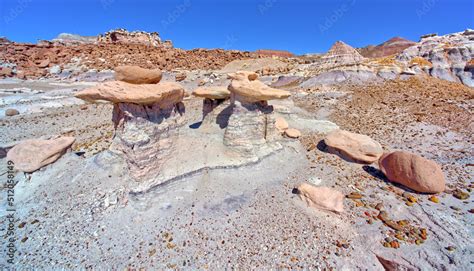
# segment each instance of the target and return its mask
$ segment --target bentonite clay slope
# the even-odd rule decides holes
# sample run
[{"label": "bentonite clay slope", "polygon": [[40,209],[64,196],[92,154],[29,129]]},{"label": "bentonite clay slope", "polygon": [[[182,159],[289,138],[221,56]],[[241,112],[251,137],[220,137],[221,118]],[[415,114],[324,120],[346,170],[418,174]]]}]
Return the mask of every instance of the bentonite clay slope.
[{"label": "bentonite clay slope", "polygon": [[358,51],[363,57],[370,58],[375,58],[384,57],[401,53],[405,49],[416,44],[417,43],[400,37],[395,37],[383,43],[376,46],[371,45],[358,49]]}]

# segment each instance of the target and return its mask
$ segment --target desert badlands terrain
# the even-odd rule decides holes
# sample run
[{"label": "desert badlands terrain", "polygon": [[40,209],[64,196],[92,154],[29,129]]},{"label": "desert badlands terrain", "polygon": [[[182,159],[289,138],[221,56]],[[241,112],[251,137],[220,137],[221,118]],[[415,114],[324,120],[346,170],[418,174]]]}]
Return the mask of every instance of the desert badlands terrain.
[{"label": "desert badlands terrain", "polygon": [[474,149],[474,29],[443,35],[429,34],[414,42],[397,37],[379,45],[356,49],[342,41],[336,42],[326,53],[297,56],[289,52],[263,49],[253,52],[217,49],[180,50],[154,33],[118,29],[93,37],[63,34],[52,40],[29,44],[11,42],[6,38],[0,39],[0,178],[4,185],[1,198],[2,269],[113,269],[191,270],[256,269],[471,270],[474,263],[473,229]]}]

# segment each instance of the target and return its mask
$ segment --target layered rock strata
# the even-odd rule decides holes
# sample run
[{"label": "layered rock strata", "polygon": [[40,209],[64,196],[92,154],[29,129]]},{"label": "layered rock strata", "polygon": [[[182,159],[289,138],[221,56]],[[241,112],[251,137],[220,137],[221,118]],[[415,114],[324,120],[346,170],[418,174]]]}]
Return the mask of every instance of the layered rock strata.
[{"label": "layered rock strata", "polygon": [[257,80],[257,74],[250,72],[238,72],[228,75],[232,80],[228,88],[231,93],[231,105],[230,103],[231,113],[224,135],[224,144],[244,155],[253,155],[268,144],[274,142],[279,134],[275,125],[275,118],[273,114],[273,107],[266,102],[273,99],[283,99],[290,96],[289,92],[271,88]]},{"label": "layered rock strata", "polygon": [[137,181],[150,180],[158,174],[164,162],[172,155],[174,142],[177,138],[177,128],[184,123],[181,117],[185,110],[182,101],[184,94],[184,89],[177,83],[169,82],[154,84],[135,84],[119,81],[111,81],[79,92],[74,96],[88,101],[99,100],[105,100],[114,103],[113,120],[115,127],[115,134],[110,150],[123,154],[128,165],[130,176]]}]

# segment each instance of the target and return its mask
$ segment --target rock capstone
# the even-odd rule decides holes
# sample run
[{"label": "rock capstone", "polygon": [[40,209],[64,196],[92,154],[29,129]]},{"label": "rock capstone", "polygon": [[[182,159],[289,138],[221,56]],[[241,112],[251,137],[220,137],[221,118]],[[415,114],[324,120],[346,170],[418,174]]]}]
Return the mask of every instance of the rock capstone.
[{"label": "rock capstone", "polygon": [[115,69],[115,78],[116,80],[134,84],[155,84],[159,83],[162,78],[162,72],[158,69],[150,70],[152,69],[145,69],[138,66],[120,66]]}]

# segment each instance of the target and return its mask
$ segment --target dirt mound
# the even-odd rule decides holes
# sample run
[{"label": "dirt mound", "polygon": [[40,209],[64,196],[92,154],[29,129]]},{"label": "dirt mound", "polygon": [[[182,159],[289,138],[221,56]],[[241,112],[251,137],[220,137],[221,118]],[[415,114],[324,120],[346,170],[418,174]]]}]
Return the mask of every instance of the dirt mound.
[{"label": "dirt mound", "polygon": [[249,71],[256,72],[260,73],[265,70],[277,70],[286,69],[288,64],[280,60],[272,58],[260,58],[256,59],[234,60],[223,67],[221,71],[225,73],[235,72],[243,70],[244,71]]}]

